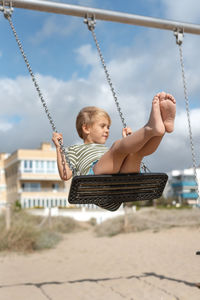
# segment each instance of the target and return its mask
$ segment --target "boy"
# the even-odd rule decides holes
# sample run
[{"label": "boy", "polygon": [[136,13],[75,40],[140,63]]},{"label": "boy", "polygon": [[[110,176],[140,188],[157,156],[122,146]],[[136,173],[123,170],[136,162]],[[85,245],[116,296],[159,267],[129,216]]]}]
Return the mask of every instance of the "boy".
[{"label": "boy", "polygon": [[[67,151],[68,156],[70,161],[75,168],[81,175],[94,174],[104,174],[127,173],[140,172],[140,165],[143,157],[151,154],[156,151],[163,137],[166,132],[171,133],[174,128],[174,122],[176,111],[176,102],[173,96],[164,92],[161,92],[156,95],[153,100],[150,116],[148,122],[141,128],[134,132],[129,128],[123,128],[122,133],[123,138],[114,142],[110,149],[104,145],[108,139],[111,122],[109,115],[103,110],[96,107],[85,107],[78,114],[76,122],[76,127],[79,135],[83,140],[83,145],[78,145],[70,146]],[[62,134],[56,133],[54,131],[52,139],[57,149],[57,162],[60,176],[62,180],[68,180],[72,177],[72,173],[60,149],[59,139],[63,143]],[[64,166],[62,164],[64,158]]]}]

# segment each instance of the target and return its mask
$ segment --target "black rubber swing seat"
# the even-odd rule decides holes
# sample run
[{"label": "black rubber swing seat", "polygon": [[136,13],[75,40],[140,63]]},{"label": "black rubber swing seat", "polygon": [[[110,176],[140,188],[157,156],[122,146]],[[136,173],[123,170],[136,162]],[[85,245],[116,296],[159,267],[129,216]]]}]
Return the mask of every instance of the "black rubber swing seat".
[{"label": "black rubber swing seat", "polygon": [[75,176],[72,180],[69,196],[68,200],[70,204],[94,204],[100,207],[108,210],[113,211],[117,210],[121,205],[124,202],[144,201],[153,200],[159,198],[162,194],[168,179],[168,175],[164,173],[131,173],[127,174],[98,175],[89,175]]}]

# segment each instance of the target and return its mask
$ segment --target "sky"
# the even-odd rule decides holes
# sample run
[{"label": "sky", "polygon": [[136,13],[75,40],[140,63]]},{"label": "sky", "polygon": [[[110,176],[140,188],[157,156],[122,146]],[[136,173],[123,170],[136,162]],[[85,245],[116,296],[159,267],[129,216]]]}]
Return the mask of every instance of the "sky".
[{"label": "sky", "polygon": [[[110,114],[112,121],[108,146],[115,140],[121,138],[122,124],[98,56],[91,34],[81,18],[15,8],[12,16],[12,20],[31,66],[58,131],[63,133],[65,146],[82,142],[76,133],[75,124],[76,116],[82,107],[92,105],[102,107]],[[152,155],[144,159],[145,163],[152,172],[169,172],[176,169],[190,168],[192,164],[192,158],[188,125],[180,63],[179,52],[173,33],[170,31],[97,20],[95,31],[124,117],[127,124],[134,131],[145,125],[148,119],[153,96],[162,90],[172,94],[175,98],[177,103],[177,112],[174,132],[165,135],[157,151]],[[1,12],[0,19],[0,91],[0,152],[11,153],[21,148],[26,149],[40,148],[41,142],[51,142],[52,130],[39,98],[18,48],[8,22]],[[200,2],[196,0],[76,0],[63,0],[65,3],[130,13],[138,15],[171,20],[189,23],[200,24]],[[200,61],[199,57],[200,35],[185,34],[182,46],[189,104],[190,118],[195,153],[196,163],[200,165],[200,132],[199,128],[200,110]]]}]

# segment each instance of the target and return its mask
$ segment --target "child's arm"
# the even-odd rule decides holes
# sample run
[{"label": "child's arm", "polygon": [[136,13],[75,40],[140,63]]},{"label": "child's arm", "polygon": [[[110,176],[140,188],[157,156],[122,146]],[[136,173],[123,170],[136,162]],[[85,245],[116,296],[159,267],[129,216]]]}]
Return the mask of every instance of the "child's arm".
[{"label": "child's arm", "polygon": [[54,132],[53,131],[53,136],[52,140],[54,143],[56,147],[57,159],[57,164],[59,172],[60,177],[61,179],[66,181],[70,179],[72,176],[72,172],[67,163],[65,157],[64,153],[63,155],[62,152],[61,147],[59,141],[61,141],[63,145],[63,139],[62,134],[61,134]]},{"label": "child's arm", "polygon": [[133,132],[131,128],[129,127],[125,127],[127,128],[123,128],[122,131],[122,136],[123,138],[127,136],[132,134]]}]

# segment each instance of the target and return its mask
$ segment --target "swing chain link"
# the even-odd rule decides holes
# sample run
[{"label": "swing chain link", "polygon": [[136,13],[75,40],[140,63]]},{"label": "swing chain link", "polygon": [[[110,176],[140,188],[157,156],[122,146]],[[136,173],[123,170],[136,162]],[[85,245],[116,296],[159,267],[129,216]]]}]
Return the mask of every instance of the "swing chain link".
[{"label": "swing chain link", "polygon": [[[5,9],[4,6],[2,10],[4,13],[5,18],[9,21],[10,26],[14,35],[19,48],[24,60],[32,80],[37,91],[40,99],[43,106],[48,119],[52,127],[52,130],[57,133],[57,130],[54,122],[52,118],[44,98],[31,67],[26,55],[23,49],[23,47],[19,38],[16,31],[11,18],[13,10],[9,9]],[[64,156],[69,167],[72,171],[73,175],[77,175],[77,171],[76,170],[71,163],[68,157],[64,146],[61,141],[59,141],[61,152],[63,171],[63,177],[67,179]]]},{"label": "swing chain link", "polygon": [[13,10],[12,4],[12,0],[9,2],[9,6],[8,9],[5,5],[5,0],[3,0],[2,3],[2,5],[0,7],[0,12],[1,10],[4,14],[5,19],[6,18],[11,17],[14,9]]},{"label": "swing chain link", "polygon": [[[23,47],[19,38],[16,31],[11,18],[13,10],[11,6],[11,1],[10,4],[10,8],[8,9],[3,5],[0,9],[4,13],[4,17],[8,20],[13,33],[23,58],[25,62],[30,75],[36,89],[38,93],[38,95],[44,108],[45,112],[54,132],[57,132],[57,130],[54,122],[48,109],[47,105],[45,101],[42,93],[36,79],[26,55],[23,49]],[[117,109],[122,122],[124,128],[128,127],[127,126],[120,107],[117,96],[115,91],[109,74],[98,42],[96,37],[95,30],[94,32],[96,22],[94,16],[89,19],[87,16],[84,21],[88,26],[88,28],[92,33],[92,35],[96,45],[100,58],[102,65],[106,75],[107,80],[114,98]],[[72,170],[73,176],[78,174],[77,170],[74,168],[70,161],[68,157],[65,149],[61,141],[59,141],[59,142],[61,149],[62,158],[63,172],[64,177],[66,177],[66,173],[64,157],[62,156],[65,156],[66,161],[70,169]],[[150,171],[142,161],[141,166],[142,169],[143,167],[144,172]]]},{"label": "swing chain link", "polygon": [[106,75],[106,78],[111,90],[116,106],[122,123],[124,128],[128,127],[127,126],[120,107],[117,96],[112,83],[104,58],[102,54],[101,49],[96,36],[95,31],[95,25],[96,23],[95,18],[93,15],[90,19],[88,16],[84,19],[84,23],[87,24],[88,28],[92,33],[93,38],[97,49],[98,51],[102,66]]},{"label": "swing chain link", "polygon": [[[109,85],[115,102],[123,127],[125,128],[127,127],[119,102],[112,82],[103,56],[101,50],[100,46],[95,33],[95,28],[96,22],[94,14],[92,17],[85,16],[84,22],[88,27],[88,28],[91,32],[97,49],[101,62],[102,65],[106,76],[107,81]],[[150,171],[146,165],[142,162],[141,164],[141,168],[143,169],[146,174],[147,171],[151,172]]]},{"label": "swing chain link", "polygon": [[183,30],[181,29],[176,29],[174,32],[174,34],[176,38],[176,42],[179,47],[179,52],[181,68],[183,85],[184,90],[184,94],[186,110],[188,123],[189,134],[190,142],[192,157],[193,167],[197,189],[198,198],[197,201],[199,205],[200,203],[200,195],[198,182],[197,171],[197,166],[196,161],[194,144],[191,125],[190,116],[189,101],[187,89],[187,84],[186,80],[184,63],[182,46],[183,40],[183,35],[184,37]]}]

